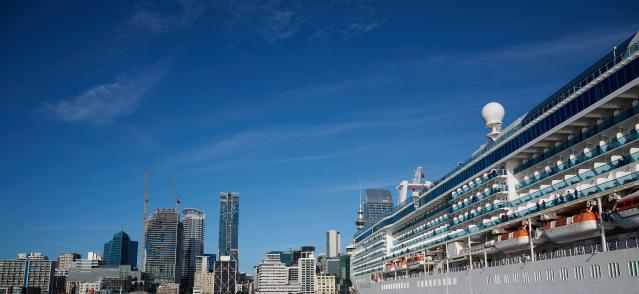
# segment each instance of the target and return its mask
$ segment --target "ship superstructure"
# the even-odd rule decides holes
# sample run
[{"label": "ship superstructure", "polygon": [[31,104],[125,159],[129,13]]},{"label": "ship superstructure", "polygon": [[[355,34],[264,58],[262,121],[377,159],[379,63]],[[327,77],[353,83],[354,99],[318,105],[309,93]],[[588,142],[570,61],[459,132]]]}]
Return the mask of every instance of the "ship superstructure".
[{"label": "ship superstructure", "polygon": [[[467,160],[439,179],[423,183],[417,174],[412,183],[403,180],[398,187],[400,203],[385,217],[373,224],[359,227],[353,241],[355,248],[351,258],[351,278],[357,291],[361,293],[386,293],[390,291],[413,293],[486,293],[498,288],[526,293],[535,293],[544,289],[519,286],[534,283],[551,291],[571,293],[593,287],[610,292],[610,284],[616,289],[631,289],[639,284],[639,250],[637,246],[639,222],[639,193],[633,194],[639,185],[639,33],[620,44],[590,67],[526,114],[518,118],[502,130],[505,109],[496,102],[488,104],[481,110],[485,125],[490,130],[487,142]],[[409,187],[415,191],[410,195],[406,192]]]}]

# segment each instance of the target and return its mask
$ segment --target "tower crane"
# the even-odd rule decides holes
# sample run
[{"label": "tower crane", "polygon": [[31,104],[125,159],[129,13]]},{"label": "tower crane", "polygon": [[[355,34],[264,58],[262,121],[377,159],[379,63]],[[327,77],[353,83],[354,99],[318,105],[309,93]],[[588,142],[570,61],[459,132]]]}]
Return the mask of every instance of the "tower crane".
[{"label": "tower crane", "polygon": [[169,179],[169,187],[175,199],[176,207],[176,213],[180,214],[179,213],[180,196],[177,193],[173,183],[172,179]]},{"label": "tower crane", "polygon": [[147,212],[149,200],[148,191],[148,173],[147,169],[144,169],[144,195],[143,222],[142,227],[143,233],[142,231],[141,246],[141,255],[142,271],[146,270],[145,269],[145,259],[146,257],[145,242],[147,231]]}]

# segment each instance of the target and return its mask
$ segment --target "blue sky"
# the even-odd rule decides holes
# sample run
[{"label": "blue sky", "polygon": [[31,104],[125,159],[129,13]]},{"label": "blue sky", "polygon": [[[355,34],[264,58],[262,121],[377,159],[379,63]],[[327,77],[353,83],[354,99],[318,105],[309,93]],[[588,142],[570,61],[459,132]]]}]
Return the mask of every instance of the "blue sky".
[{"label": "blue sky", "polygon": [[6,240],[0,243],[0,258],[12,257],[20,251],[41,251],[54,258],[61,251],[97,251],[122,225],[134,240],[140,240],[144,167],[149,169],[151,208],[174,206],[167,179],[172,178],[185,206],[198,208],[207,212],[206,252],[217,252],[218,199],[220,190],[241,192],[240,241],[241,270],[249,271],[266,251],[310,244],[324,252],[324,232],[330,228],[342,231],[344,248],[353,234],[359,178],[365,187],[393,188],[400,180],[409,178],[416,165],[423,165],[427,178],[436,178],[467,158],[486,138],[479,112],[483,104],[495,100],[505,105],[507,123],[526,112],[639,28],[639,5],[631,1],[603,2],[574,1],[525,4],[507,2],[429,3],[422,1],[182,1],[33,2],[26,1],[4,2],[0,11],[0,155],[0,233]]}]

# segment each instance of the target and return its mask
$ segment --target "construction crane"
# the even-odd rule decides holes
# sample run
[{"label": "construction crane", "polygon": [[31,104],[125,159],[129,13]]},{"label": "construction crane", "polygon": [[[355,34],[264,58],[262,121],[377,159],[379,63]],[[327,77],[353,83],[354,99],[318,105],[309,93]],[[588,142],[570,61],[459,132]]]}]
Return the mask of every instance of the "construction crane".
[{"label": "construction crane", "polygon": [[148,191],[148,173],[147,169],[144,169],[144,199],[143,220],[141,244],[141,256],[142,270],[144,273],[145,267],[145,259],[146,257],[145,242],[147,231],[147,212],[149,200]]},{"label": "construction crane", "polygon": [[176,213],[180,214],[179,213],[180,196],[177,193],[173,183],[172,179],[169,179],[169,187],[175,199],[176,207]]}]

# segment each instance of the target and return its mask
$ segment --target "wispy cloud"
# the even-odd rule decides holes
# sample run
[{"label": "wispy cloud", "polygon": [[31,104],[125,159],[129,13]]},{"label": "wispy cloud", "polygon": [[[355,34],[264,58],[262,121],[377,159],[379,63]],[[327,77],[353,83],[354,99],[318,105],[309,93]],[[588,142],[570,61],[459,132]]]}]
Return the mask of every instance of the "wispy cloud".
[{"label": "wispy cloud", "polygon": [[487,64],[507,63],[517,62],[521,63],[526,62],[536,62],[540,60],[547,60],[550,58],[562,58],[576,54],[591,53],[595,50],[597,54],[606,46],[619,42],[629,35],[615,31],[611,33],[607,31],[592,31],[562,38],[519,45],[491,51],[475,51],[470,48],[466,48],[463,53],[442,54],[438,55],[437,54],[417,59],[407,60],[398,63],[388,64],[391,66],[403,66],[418,67],[426,69],[437,68],[441,65],[457,67],[462,66],[473,66]]},{"label": "wispy cloud", "polygon": [[186,0],[177,0],[176,3],[179,9],[166,9],[171,12],[165,12],[154,3],[146,2],[137,6],[130,19],[131,25],[152,33],[163,33],[188,27],[194,24],[207,10],[210,6],[210,1]]},{"label": "wispy cloud", "polygon": [[222,1],[221,8],[230,14],[229,26],[234,30],[240,27],[246,27],[257,28],[259,35],[266,41],[272,44],[296,37],[304,37],[310,41],[326,38],[340,37],[346,39],[359,34],[370,32],[384,23],[384,18],[381,12],[375,7],[376,1],[340,1],[332,0],[317,2],[266,0],[256,0],[254,1]]},{"label": "wispy cloud", "polygon": [[320,190],[333,193],[338,192],[347,192],[358,191],[359,189],[376,188],[388,187],[393,186],[398,183],[397,178],[382,178],[384,179],[366,180],[362,180],[360,184],[360,182],[348,182],[339,184],[323,186],[318,188]]},{"label": "wispy cloud", "polygon": [[40,226],[34,226],[25,228],[29,231],[40,232],[70,231],[89,231],[100,230],[111,231],[120,228],[116,226],[108,226],[86,225],[79,225],[75,226],[63,225],[44,225]]},{"label": "wispy cloud", "polygon": [[149,70],[131,73],[122,74],[116,77],[114,81],[96,85],[86,90],[80,94],[54,103],[45,103],[38,108],[38,111],[53,119],[68,122],[86,122],[94,124],[103,124],[111,122],[116,118],[130,114],[135,111],[143,97],[154,87],[164,74],[164,67],[156,66]]}]

